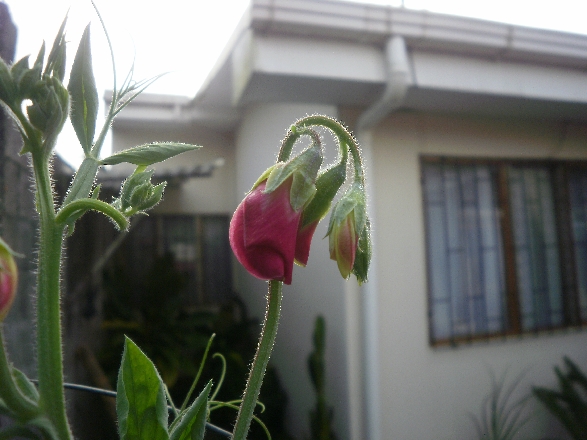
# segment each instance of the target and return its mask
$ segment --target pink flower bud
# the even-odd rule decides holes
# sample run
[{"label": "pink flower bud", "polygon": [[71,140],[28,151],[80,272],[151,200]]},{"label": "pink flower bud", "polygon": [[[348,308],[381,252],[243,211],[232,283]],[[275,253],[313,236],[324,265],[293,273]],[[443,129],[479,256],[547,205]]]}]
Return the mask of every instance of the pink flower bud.
[{"label": "pink flower bud", "polygon": [[354,265],[359,236],[356,231],[355,226],[355,213],[352,211],[345,216],[341,222],[334,221],[329,236],[329,242],[330,258],[336,261],[340,272],[343,278],[347,279],[349,277]]},{"label": "pink flower bud", "polygon": [[293,178],[289,178],[271,192],[265,193],[266,180],[257,185],[238,206],[230,223],[229,236],[231,246],[238,260],[248,272],[260,279],[282,281],[286,284],[291,284],[294,259],[296,252],[296,243],[301,213],[293,209],[290,200],[290,192]]},{"label": "pink flower bud", "polygon": [[301,266],[306,266],[308,261],[311,243],[314,233],[319,222],[319,220],[317,220],[305,226],[300,228],[298,231],[296,243],[295,260],[296,263]]},{"label": "pink flower bud", "polygon": [[13,257],[12,252],[5,242],[0,238],[0,322],[2,322],[10,309],[16,293],[18,274],[17,267]]}]

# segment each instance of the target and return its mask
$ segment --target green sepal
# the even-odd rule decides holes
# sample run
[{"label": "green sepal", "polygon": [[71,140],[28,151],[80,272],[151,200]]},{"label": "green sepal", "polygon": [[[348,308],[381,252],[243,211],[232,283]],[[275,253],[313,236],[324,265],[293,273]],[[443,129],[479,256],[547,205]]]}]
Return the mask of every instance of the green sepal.
[{"label": "green sepal", "polygon": [[132,207],[131,199],[133,194],[136,190],[149,182],[155,170],[146,170],[148,171],[137,172],[133,173],[128,179],[126,179],[122,186],[120,197],[120,205],[119,210],[124,211]]},{"label": "green sepal", "polygon": [[170,433],[170,440],[201,440],[204,438],[209,409],[208,398],[212,384],[211,380],[190,406],[189,408],[179,415],[180,421],[174,427]]},{"label": "green sepal", "polygon": [[56,76],[60,82],[63,81],[65,74],[66,52],[65,29],[67,19],[67,15],[63,21],[56,36],[51,50],[48,57],[43,76]]},{"label": "green sepal", "polygon": [[355,219],[356,232],[359,233],[365,226],[367,220],[366,209],[366,203],[365,194],[362,185],[355,182],[336,204],[332,211],[328,229],[326,236],[327,236],[332,232],[334,225],[342,223],[347,216],[353,212]]},{"label": "green sepal", "polygon": [[12,375],[15,380],[16,384],[24,396],[31,400],[32,402],[39,403],[39,394],[37,389],[24,373],[17,369],[13,367],[11,369]]},{"label": "green sepal", "polygon": [[201,148],[201,146],[182,143],[162,142],[160,143],[151,143],[131,148],[120,152],[101,160],[101,165],[114,165],[122,163],[131,163],[138,166],[148,166],[160,162],[187,151],[195,150]]},{"label": "green sepal", "polygon": [[353,267],[352,272],[356,277],[359,284],[362,284],[368,281],[368,274],[372,253],[372,246],[370,234],[370,222],[368,218],[360,234]]},{"label": "green sepal", "polygon": [[277,168],[282,168],[286,164],[282,162],[280,162],[274,165],[273,165],[264,171],[261,175],[253,185],[250,191],[252,191],[263,182],[267,180],[273,171]]},{"label": "green sepal", "polygon": [[340,163],[330,168],[319,174],[315,184],[316,186],[316,193],[308,205],[304,208],[301,227],[302,228],[316,221],[319,221],[325,217],[329,210],[333,199],[344,182],[346,178],[346,162]]},{"label": "green sepal", "polygon": [[315,183],[317,175],[323,160],[321,145],[317,142],[313,142],[311,146],[307,148],[298,155],[283,164],[276,164],[269,173],[264,193],[269,193],[273,191],[292,176],[293,180],[290,192],[290,202],[294,211],[299,211],[305,207],[312,199],[316,192],[316,188]]},{"label": "green sepal", "polygon": [[119,435],[121,440],[168,440],[169,436],[167,430],[168,416],[166,400],[163,383],[154,365],[135,343],[127,337],[125,341],[125,345],[118,377],[116,405],[118,420]]},{"label": "green sepal", "polygon": [[4,102],[8,107],[12,108],[16,99],[16,89],[11,72],[11,71],[5,62],[0,58],[0,100]]},{"label": "green sepal", "polygon": [[93,73],[91,52],[90,35],[90,24],[85,29],[76,54],[72,67],[68,89],[71,96],[72,105],[71,112],[71,122],[82,147],[87,156],[90,152],[95,132],[96,122],[99,106],[99,102],[97,89]]}]

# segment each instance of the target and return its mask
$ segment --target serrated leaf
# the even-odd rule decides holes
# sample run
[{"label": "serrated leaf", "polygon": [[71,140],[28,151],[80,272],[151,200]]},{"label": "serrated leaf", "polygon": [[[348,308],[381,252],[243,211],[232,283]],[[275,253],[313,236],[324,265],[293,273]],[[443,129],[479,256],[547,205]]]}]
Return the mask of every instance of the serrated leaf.
[{"label": "serrated leaf", "polygon": [[202,148],[200,146],[182,143],[165,142],[163,143],[151,143],[135,147],[122,151],[102,160],[101,165],[114,165],[122,163],[130,163],[139,166],[148,166],[168,159],[181,153]]},{"label": "serrated leaf", "polygon": [[168,415],[163,383],[153,364],[141,350],[130,339],[126,338],[124,351],[118,377],[116,406],[117,410],[119,435],[121,440],[168,440],[167,423]]},{"label": "serrated leaf", "polygon": [[204,437],[208,412],[208,398],[211,387],[211,380],[190,406],[181,416],[181,420],[175,427],[170,434],[170,440],[202,440]]},{"label": "serrated leaf", "polygon": [[95,132],[96,122],[99,106],[98,94],[92,67],[91,49],[90,40],[90,24],[85,29],[76,54],[73,65],[68,86],[68,90],[71,96],[72,103],[71,114],[71,122],[78,138],[86,154],[90,152]]}]

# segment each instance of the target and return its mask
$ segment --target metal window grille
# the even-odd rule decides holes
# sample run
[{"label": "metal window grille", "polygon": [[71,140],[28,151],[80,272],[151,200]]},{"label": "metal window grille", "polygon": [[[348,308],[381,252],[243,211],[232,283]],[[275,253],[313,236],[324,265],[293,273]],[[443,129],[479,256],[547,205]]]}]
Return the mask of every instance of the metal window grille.
[{"label": "metal window grille", "polygon": [[430,335],[432,344],[451,343],[489,337],[580,325],[587,320],[587,164],[546,161],[500,161],[440,158],[422,158],[422,181],[427,247]]}]

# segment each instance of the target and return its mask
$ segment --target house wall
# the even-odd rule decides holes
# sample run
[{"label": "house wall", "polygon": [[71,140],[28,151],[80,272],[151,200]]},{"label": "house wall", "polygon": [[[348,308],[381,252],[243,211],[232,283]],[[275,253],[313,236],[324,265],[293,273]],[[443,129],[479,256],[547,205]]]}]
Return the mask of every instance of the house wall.
[{"label": "house wall", "polygon": [[[335,263],[329,260],[328,241],[322,239],[326,233],[327,220],[320,224],[315,234],[307,267],[294,267],[292,286],[285,286],[281,318],[272,360],[278,369],[289,398],[287,421],[289,430],[296,439],[309,437],[309,411],[314,407],[315,397],[308,372],[307,357],[313,349],[312,337],[315,318],[320,313],[326,318],[326,363],[327,401],[334,409],[334,427],[339,440],[358,438],[351,435],[352,416],[349,389],[353,388],[351,382],[360,380],[359,374],[349,374],[347,350],[346,285],[354,281],[344,282],[341,278]],[[239,165],[236,171],[236,194],[239,202],[263,171],[275,163],[281,140],[289,127],[299,118],[316,112],[336,116],[336,108],[332,106],[305,104],[259,104],[246,109],[236,137],[236,161]],[[235,286],[249,306],[249,312],[260,319],[264,316],[266,283],[253,277],[237,264],[235,268]],[[328,154],[327,163],[335,157],[336,150],[331,141],[326,147]]]},{"label": "house wall", "polygon": [[[373,202],[374,245],[377,251],[376,272],[378,276],[377,314],[378,332],[377,344],[380,405],[377,409],[382,439],[420,440],[424,439],[447,440],[477,438],[468,413],[479,414],[482,401],[490,389],[490,371],[498,376],[507,371],[507,377],[512,380],[526,370],[519,392],[530,392],[530,385],[557,386],[552,366],[561,365],[563,356],[568,355],[587,371],[587,332],[573,330],[515,337],[459,346],[455,348],[434,348],[429,345],[427,309],[426,253],[419,156],[425,154],[476,157],[555,158],[587,158],[587,126],[568,123],[444,116],[440,115],[395,113],[379,124],[372,134],[372,167],[369,171],[376,198]],[[536,412],[527,428],[528,438],[565,438],[559,424],[533,399],[531,406]]]},{"label": "house wall", "polygon": [[196,129],[191,127],[175,128],[165,128],[154,126],[144,126],[141,130],[116,127],[113,133],[113,144],[117,151],[150,142],[161,140],[190,143],[203,146],[203,148],[176,156],[154,166],[156,177],[157,171],[172,170],[179,168],[188,169],[198,164],[205,164],[221,158],[224,162],[222,166],[214,170],[212,176],[207,178],[195,178],[189,179],[180,185],[167,185],[163,202],[155,208],[157,212],[164,213],[230,214],[234,208],[235,166],[234,153],[234,141],[229,137],[219,135],[201,128]]}]

